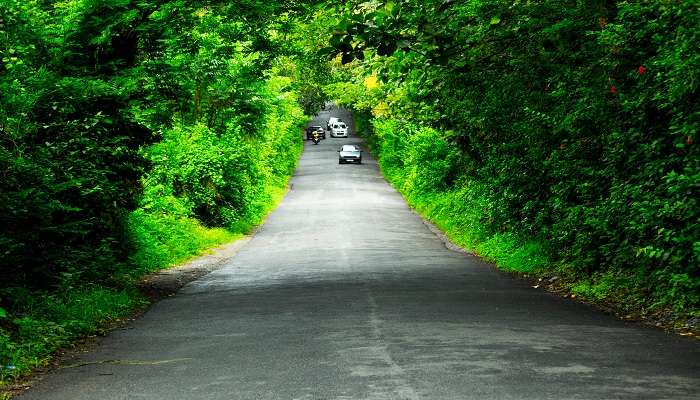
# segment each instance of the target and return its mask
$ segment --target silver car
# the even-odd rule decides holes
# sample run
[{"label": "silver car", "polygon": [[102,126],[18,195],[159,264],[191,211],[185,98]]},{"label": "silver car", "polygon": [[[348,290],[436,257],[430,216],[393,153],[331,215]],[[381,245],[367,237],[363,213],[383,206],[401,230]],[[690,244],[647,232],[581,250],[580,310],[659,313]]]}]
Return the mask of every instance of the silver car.
[{"label": "silver car", "polygon": [[339,151],[338,149],[339,157],[339,164],[347,163],[349,162],[353,163],[362,164],[362,151],[359,146],[355,145],[343,145]]}]

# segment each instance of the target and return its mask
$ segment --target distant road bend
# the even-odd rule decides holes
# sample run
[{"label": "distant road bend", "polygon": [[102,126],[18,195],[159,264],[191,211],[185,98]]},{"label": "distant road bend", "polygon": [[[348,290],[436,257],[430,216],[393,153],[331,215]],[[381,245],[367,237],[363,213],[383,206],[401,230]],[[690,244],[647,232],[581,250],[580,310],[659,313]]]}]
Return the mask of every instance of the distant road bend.
[{"label": "distant road bend", "polygon": [[[338,165],[336,150],[343,144],[361,144],[361,138],[329,138],[314,146],[308,141],[289,194],[257,234],[227,266],[185,287],[175,296],[156,304],[135,323],[106,337],[99,348],[76,359],[72,367],[56,370],[19,398],[64,400],[125,399],[176,400],[279,399],[283,400],[420,399],[694,399],[700,399],[700,345],[694,341],[623,322],[582,305],[550,295],[495,270],[474,257],[448,250],[407,206],[399,194],[385,182],[370,154],[364,154],[364,165]],[[323,111],[312,124],[324,125],[331,113],[350,122],[350,115],[343,110]]]}]

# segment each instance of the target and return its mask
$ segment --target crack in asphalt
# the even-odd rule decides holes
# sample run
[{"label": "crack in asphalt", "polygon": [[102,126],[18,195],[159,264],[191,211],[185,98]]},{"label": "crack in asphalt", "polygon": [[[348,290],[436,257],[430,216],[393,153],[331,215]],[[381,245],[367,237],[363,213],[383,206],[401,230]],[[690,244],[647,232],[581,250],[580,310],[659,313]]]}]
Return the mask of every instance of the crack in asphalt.
[{"label": "crack in asphalt", "polygon": [[192,358],[178,358],[180,359],[160,360],[103,360],[83,362],[62,366],[61,365],[60,369],[66,369],[77,368],[85,366],[106,364],[115,365],[159,365],[179,362],[188,361],[192,360]]}]

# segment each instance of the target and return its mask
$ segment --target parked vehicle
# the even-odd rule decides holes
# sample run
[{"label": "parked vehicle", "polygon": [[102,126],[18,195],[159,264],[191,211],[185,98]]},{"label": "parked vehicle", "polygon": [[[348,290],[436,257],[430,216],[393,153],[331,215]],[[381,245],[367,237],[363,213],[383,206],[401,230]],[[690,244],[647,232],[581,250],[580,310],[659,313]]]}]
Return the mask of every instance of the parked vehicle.
[{"label": "parked vehicle", "polygon": [[344,122],[340,121],[335,123],[331,126],[331,130],[330,135],[332,137],[348,137],[348,128],[347,126]]},{"label": "parked vehicle", "polygon": [[326,133],[322,126],[319,126],[315,125],[313,126],[309,126],[306,130],[306,140],[311,140],[314,132],[318,132],[321,136],[322,139],[326,139]]},{"label": "parked vehicle", "polygon": [[339,157],[339,164],[349,163],[347,162],[353,163],[362,164],[362,151],[359,146],[355,145],[343,145],[339,151],[338,149]]}]

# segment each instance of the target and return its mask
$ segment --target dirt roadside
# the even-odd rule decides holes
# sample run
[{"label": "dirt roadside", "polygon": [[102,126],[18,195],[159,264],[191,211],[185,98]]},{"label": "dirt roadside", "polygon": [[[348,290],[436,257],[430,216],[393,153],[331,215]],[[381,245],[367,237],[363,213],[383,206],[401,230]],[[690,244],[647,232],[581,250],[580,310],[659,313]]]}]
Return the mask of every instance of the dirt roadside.
[{"label": "dirt roadside", "polygon": [[139,281],[137,287],[154,302],[165,297],[172,296],[181,288],[187,284],[222,267],[232,258],[251,240],[252,236],[246,236],[232,243],[215,248],[208,254],[204,255],[184,264],[164,270],[159,271],[146,276]]}]

